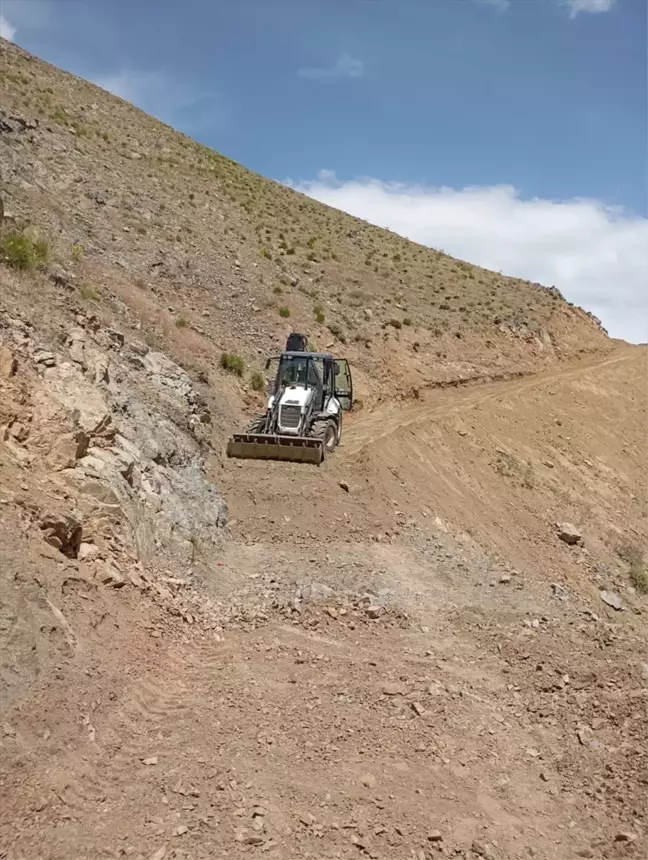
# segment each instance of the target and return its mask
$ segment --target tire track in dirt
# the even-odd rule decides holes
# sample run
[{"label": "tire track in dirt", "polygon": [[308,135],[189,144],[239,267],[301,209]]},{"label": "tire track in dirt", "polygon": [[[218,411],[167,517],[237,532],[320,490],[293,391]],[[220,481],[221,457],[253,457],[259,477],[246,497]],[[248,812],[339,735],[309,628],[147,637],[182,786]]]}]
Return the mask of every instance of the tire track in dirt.
[{"label": "tire track in dirt", "polygon": [[377,410],[364,418],[360,417],[345,428],[344,441],[339,450],[341,461],[345,462],[365,448],[399,432],[425,423],[434,418],[455,413],[499,396],[518,396],[529,390],[541,386],[585,376],[609,366],[632,360],[637,356],[637,347],[616,352],[611,356],[592,362],[581,363],[557,370],[526,376],[522,379],[508,380],[456,389],[445,389],[438,395],[428,395],[434,402],[430,404],[400,406],[395,404]]}]

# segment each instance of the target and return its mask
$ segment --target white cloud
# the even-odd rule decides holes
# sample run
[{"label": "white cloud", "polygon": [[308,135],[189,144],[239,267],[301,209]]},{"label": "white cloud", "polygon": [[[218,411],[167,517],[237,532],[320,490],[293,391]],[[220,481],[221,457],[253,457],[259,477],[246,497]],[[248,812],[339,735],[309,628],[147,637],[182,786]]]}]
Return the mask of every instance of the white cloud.
[{"label": "white cloud", "polygon": [[567,299],[594,313],[613,336],[636,342],[647,342],[648,334],[648,219],[592,199],[575,199],[560,201],[538,199],[524,200],[512,186],[468,187],[459,190],[383,182],[368,178],[342,182],[330,171],[322,171],[315,180],[286,184],[322,202],[421,243],[447,252],[457,257],[505,274],[557,286]]},{"label": "white cloud", "polygon": [[580,12],[599,13],[608,12],[614,4],[615,0],[565,0],[565,4],[569,9],[570,18],[575,18]]},{"label": "white cloud", "polygon": [[499,11],[502,12],[506,11],[510,5],[510,0],[476,0],[483,5],[488,5],[493,7]]},{"label": "white cloud", "polygon": [[10,41],[13,41],[16,32],[16,28],[0,13],[0,37],[1,37]]},{"label": "white cloud", "polygon": [[361,78],[364,74],[364,65],[362,61],[345,54],[339,57],[333,66],[321,68],[316,67],[306,68],[300,68],[298,71],[298,76],[306,79],[327,81],[348,78]]}]

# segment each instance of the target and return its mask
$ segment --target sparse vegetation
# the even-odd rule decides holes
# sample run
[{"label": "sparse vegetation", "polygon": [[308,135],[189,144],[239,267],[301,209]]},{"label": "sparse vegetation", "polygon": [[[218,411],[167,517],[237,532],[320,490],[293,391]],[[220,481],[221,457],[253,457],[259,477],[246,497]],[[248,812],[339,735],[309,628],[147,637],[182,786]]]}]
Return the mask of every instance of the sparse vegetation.
[{"label": "sparse vegetation", "polygon": [[189,321],[184,315],[180,315],[175,321],[175,327],[181,329],[189,327]]},{"label": "sparse vegetation", "polygon": [[32,239],[23,232],[16,230],[10,230],[0,234],[0,260],[10,267],[19,270],[32,270],[45,266],[49,255],[49,244],[46,240],[38,238]]},{"label": "sparse vegetation", "polygon": [[280,317],[285,318],[289,318],[291,315],[291,310],[287,306],[283,306],[278,308],[278,312]]},{"label": "sparse vegetation", "polygon": [[235,354],[223,352],[221,355],[219,364],[222,369],[237,376],[242,377],[244,373],[245,367],[243,358]]},{"label": "sparse vegetation", "polygon": [[648,594],[648,569],[645,556],[639,548],[634,545],[623,545],[616,550],[619,556],[628,566],[628,572],[630,581],[632,585],[639,594],[644,595]]},{"label": "sparse vegetation", "polygon": [[265,387],[265,380],[262,374],[258,371],[254,371],[250,378],[250,384],[252,389],[256,392],[260,392],[264,391]]},{"label": "sparse vegetation", "polygon": [[314,316],[316,320],[319,324],[323,324],[325,320],[325,314],[323,309],[321,305],[316,304],[313,309]]},{"label": "sparse vegetation", "polygon": [[99,292],[92,285],[84,284],[79,287],[80,296],[83,300],[90,301],[99,301],[101,297]]}]

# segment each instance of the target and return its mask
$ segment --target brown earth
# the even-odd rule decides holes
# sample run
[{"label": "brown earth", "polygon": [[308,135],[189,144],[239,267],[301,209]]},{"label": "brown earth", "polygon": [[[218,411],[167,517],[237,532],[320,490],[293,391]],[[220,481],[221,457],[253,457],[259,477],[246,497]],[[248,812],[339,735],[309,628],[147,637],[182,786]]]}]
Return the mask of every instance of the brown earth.
[{"label": "brown earth", "polygon": [[[495,322],[453,305],[449,331],[433,334],[442,314],[419,291],[432,260],[435,284],[468,291],[465,308],[479,290],[455,262],[273,186],[186,140],[136,110],[2,42],[4,73],[3,188],[12,211],[51,231],[52,255],[39,272],[0,268],[0,857],[40,858],[332,857],[636,858],[647,857],[646,656],[646,350],[610,341],[586,314],[532,286],[473,269],[500,302],[519,302],[517,321]],[[287,222],[307,236],[329,224],[331,257],[306,287],[372,332],[348,347],[363,401],[345,423],[343,445],[320,467],[225,460],[224,440],[263,399],[251,390],[249,374],[290,330],[271,304],[256,312],[288,254],[259,255],[244,187],[257,190],[266,207],[285,205]],[[390,327],[392,282],[365,266],[366,242],[387,249],[414,326]],[[327,339],[325,325],[310,326],[313,297],[297,287],[287,287],[295,324]],[[173,252],[142,213],[190,226]],[[247,365],[243,380],[218,368],[222,350],[244,354]],[[373,300],[354,309],[353,280],[359,278]],[[581,535],[573,546],[560,539],[557,523],[567,522]],[[39,125],[29,129],[16,120],[38,107]],[[219,178],[196,174],[202,159],[218,167]],[[299,265],[315,269],[304,237]],[[211,216],[224,214],[215,242]],[[103,204],[86,196],[93,189],[109,196]],[[127,188],[142,192],[135,210]],[[148,224],[142,234],[123,218]]]}]

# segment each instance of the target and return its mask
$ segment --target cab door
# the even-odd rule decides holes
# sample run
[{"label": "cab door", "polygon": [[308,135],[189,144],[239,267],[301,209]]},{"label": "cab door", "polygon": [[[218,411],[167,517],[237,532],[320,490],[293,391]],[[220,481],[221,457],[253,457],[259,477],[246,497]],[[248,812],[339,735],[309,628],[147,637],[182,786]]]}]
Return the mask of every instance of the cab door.
[{"label": "cab door", "polygon": [[335,382],[334,393],[344,411],[350,411],[353,407],[353,392],[351,372],[349,364],[346,359],[336,359],[335,364]]}]

